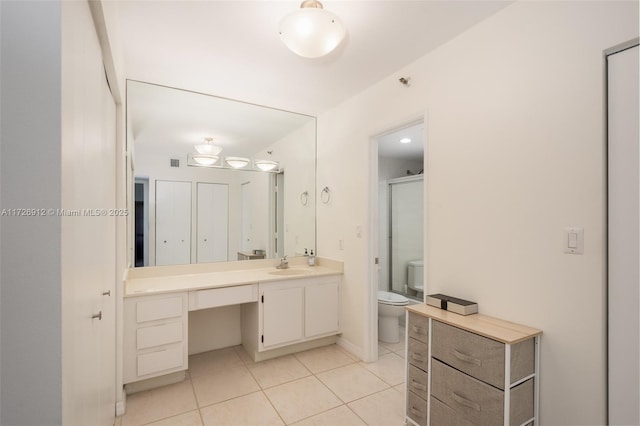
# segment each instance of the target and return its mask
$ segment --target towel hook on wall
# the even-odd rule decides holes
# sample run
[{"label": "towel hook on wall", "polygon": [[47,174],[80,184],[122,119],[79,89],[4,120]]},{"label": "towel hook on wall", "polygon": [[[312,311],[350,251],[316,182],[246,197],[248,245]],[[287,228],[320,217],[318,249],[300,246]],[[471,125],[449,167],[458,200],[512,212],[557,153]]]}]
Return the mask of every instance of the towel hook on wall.
[{"label": "towel hook on wall", "polygon": [[325,186],[321,192],[321,200],[323,204],[328,204],[331,198],[330,191],[329,187]]}]

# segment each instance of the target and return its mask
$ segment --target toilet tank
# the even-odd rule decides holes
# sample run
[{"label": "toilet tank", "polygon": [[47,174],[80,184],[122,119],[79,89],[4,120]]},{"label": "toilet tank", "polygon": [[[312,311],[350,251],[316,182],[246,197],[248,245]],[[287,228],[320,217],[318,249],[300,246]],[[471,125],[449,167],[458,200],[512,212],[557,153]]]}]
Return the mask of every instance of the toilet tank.
[{"label": "toilet tank", "polygon": [[408,283],[407,283],[410,288],[421,288],[423,280],[424,272],[423,274],[424,264],[424,260],[412,260],[408,262]]}]

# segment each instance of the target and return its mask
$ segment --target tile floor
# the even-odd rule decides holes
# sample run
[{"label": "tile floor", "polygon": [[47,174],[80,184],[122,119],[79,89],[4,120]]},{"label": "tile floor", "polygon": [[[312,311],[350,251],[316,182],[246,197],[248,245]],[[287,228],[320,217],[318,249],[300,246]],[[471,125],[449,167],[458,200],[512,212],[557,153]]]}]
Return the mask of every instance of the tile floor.
[{"label": "tile floor", "polygon": [[127,414],[116,419],[116,426],[135,426],[142,425],[165,426],[219,425],[250,426],[258,425],[341,426],[362,425],[401,426],[404,419],[404,341],[397,344],[379,343],[379,360],[374,363],[364,363],[345,350],[335,345],[328,346],[257,363],[253,362],[241,346],[223,349],[191,356],[186,380],[179,383],[127,396]]}]

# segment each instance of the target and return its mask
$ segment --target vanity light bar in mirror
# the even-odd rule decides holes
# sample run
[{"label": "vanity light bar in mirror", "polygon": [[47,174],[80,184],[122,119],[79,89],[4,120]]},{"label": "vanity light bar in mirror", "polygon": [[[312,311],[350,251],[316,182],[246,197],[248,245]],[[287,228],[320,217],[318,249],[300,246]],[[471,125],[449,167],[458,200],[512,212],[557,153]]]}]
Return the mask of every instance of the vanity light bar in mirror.
[{"label": "vanity light bar in mirror", "polygon": [[[275,161],[263,160],[259,160],[251,161],[250,159],[241,157],[221,157],[195,153],[189,153],[187,157],[187,165],[191,167],[205,167],[222,169],[235,170],[261,171],[266,172],[276,173],[280,172],[279,163]],[[247,167],[252,163],[254,167]]]}]

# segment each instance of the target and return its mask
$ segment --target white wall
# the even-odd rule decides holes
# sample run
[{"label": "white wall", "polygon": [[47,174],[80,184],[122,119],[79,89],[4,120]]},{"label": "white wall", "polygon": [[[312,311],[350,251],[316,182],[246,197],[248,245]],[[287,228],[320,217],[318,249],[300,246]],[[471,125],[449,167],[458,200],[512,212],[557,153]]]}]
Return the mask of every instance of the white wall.
[{"label": "white wall", "polygon": [[[318,189],[326,185],[334,188],[331,205],[318,207],[318,246],[323,255],[345,261],[343,312],[343,339],[364,352],[368,333],[369,235],[357,238],[354,227],[368,223],[369,137],[426,114],[426,155],[427,271],[428,292],[443,292],[479,302],[480,312],[544,329],[542,341],[541,424],[602,424],[606,422],[604,222],[604,93],[603,50],[638,36],[638,2],[586,2],[518,2],[336,108],[318,117]],[[567,255],[562,253],[562,227],[579,226],[585,229],[585,255]],[[399,76],[411,76],[412,87],[408,90],[397,82]],[[340,251],[338,240],[344,239],[344,250]]]},{"label": "white wall", "polygon": [[[0,385],[1,425],[62,424],[62,387],[60,218],[53,216],[42,217],[8,216],[1,217],[2,232],[0,277],[2,281],[0,297],[1,341]],[[61,148],[60,120],[61,106],[61,2],[4,2],[0,3],[1,127],[1,175],[1,208],[61,208],[60,164]]]}]

